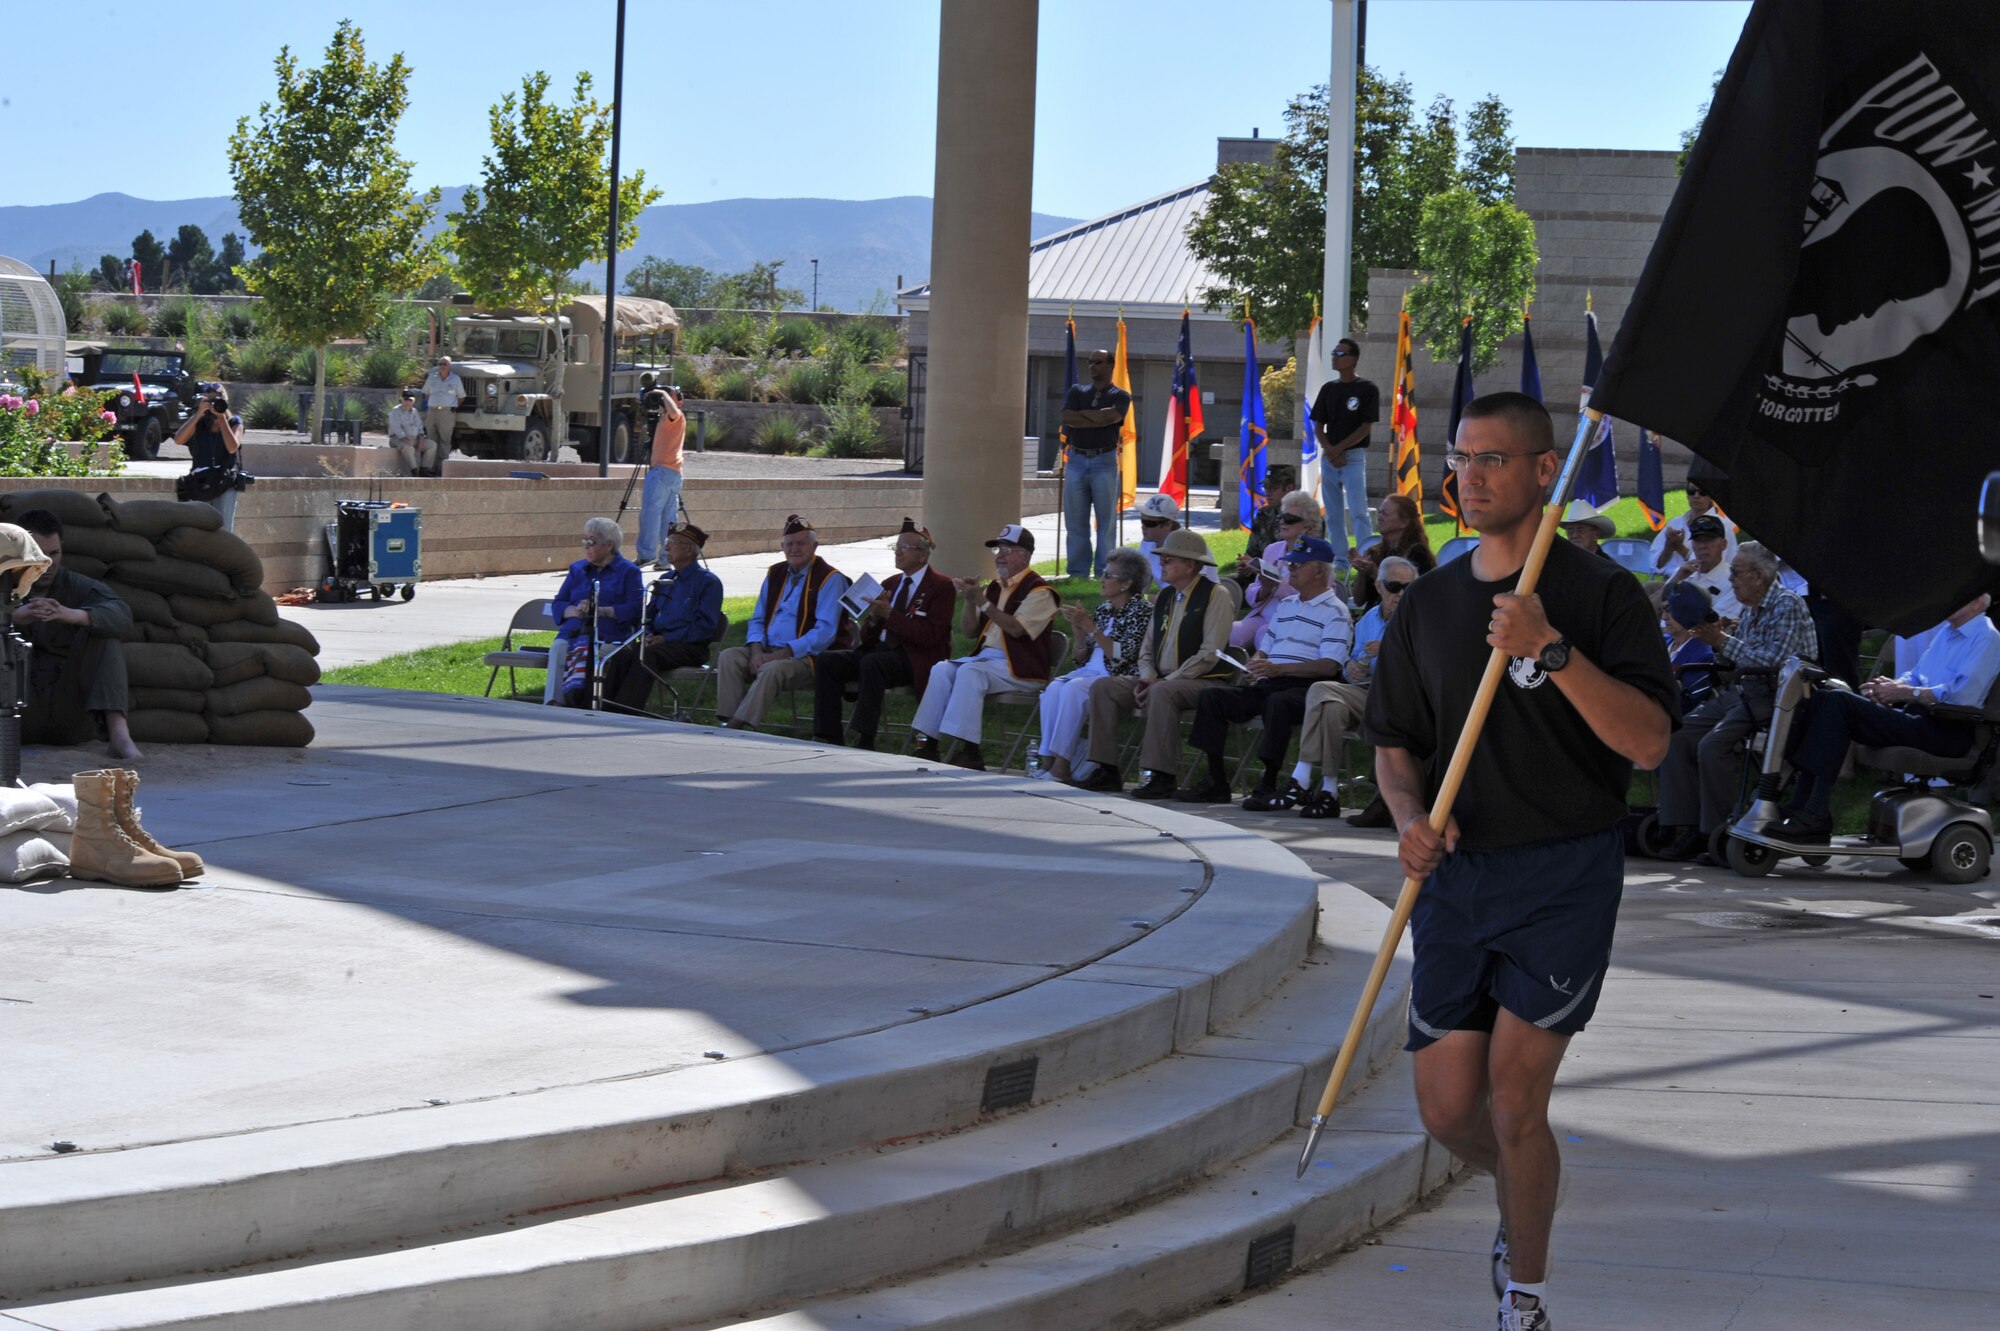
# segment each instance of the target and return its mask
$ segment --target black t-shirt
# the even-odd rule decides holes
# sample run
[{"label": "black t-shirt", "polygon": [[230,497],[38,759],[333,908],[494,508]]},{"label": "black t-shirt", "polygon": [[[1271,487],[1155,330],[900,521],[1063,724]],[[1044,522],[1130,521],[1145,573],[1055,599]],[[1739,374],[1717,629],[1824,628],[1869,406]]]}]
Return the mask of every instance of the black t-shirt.
[{"label": "black t-shirt", "polygon": [[[1335,442],[1343,439],[1363,423],[1372,423],[1379,420],[1379,391],[1371,381],[1358,378],[1350,383],[1332,379],[1324,383],[1315,397],[1311,410],[1314,423],[1327,425],[1329,438]],[[1369,440],[1365,437],[1356,447],[1368,447]]]},{"label": "black t-shirt", "polygon": [[[1492,849],[1586,835],[1617,825],[1625,815],[1632,764],[1601,742],[1546,673],[1532,660],[1516,657],[1504,675],[1453,810],[1466,849]],[[1434,801],[1491,651],[1485,639],[1495,596],[1513,590],[1519,574],[1497,582],[1478,582],[1468,555],[1421,576],[1408,588],[1383,640],[1361,728],[1367,743],[1409,750],[1423,765],[1427,798]],[[1637,580],[1630,573],[1559,539],[1551,549],[1538,590],[1551,626],[1597,667],[1655,700],[1677,725],[1678,697],[1658,623]]]},{"label": "black t-shirt", "polygon": [[[1127,391],[1111,383],[1100,389],[1087,382],[1070,386],[1064,400],[1064,411],[1115,408],[1129,413],[1131,397]],[[1084,452],[1096,452],[1115,447],[1119,442],[1121,424],[1115,423],[1107,426],[1088,427],[1068,426],[1065,431],[1070,446]]]},{"label": "black t-shirt", "polygon": [[[230,453],[222,432],[211,425],[203,424],[190,437],[188,442],[191,458],[191,470],[212,467],[229,467],[234,463],[237,455]],[[233,427],[240,432],[242,426],[241,417],[231,414],[230,420]]]}]

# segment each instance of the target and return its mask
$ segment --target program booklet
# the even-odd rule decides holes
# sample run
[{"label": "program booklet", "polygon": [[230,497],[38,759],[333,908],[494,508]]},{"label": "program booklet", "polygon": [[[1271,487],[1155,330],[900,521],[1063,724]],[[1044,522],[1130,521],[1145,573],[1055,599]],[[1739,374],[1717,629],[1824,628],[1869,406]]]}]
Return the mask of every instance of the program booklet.
[{"label": "program booklet", "polygon": [[865,613],[871,603],[882,595],[883,587],[872,575],[864,573],[855,579],[841,598],[842,606],[849,616],[858,619]]}]

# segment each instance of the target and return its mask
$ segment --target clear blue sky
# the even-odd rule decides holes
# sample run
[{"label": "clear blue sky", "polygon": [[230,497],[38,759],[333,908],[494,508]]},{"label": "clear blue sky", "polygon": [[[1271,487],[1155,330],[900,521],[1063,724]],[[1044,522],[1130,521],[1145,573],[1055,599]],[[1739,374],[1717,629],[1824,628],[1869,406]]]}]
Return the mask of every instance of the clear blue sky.
[{"label": "clear blue sky", "polygon": [[[151,199],[229,194],[224,145],[235,121],[272,93],[272,60],[281,43],[315,63],[339,16],[354,18],[377,59],[401,50],[415,70],[400,142],[423,184],[472,183],[484,152],[487,106],[537,68],[562,86],[588,68],[609,100],[615,7],[613,0],[481,0],[474,4],[424,0],[198,0],[178,5],[73,0],[9,5],[10,58],[0,70],[0,136],[11,162],[0,204],[61,203],[111,189]],[[740,197],[868,198],[932,192],[937,0],[629,0],[623,162],[645,168],[669,203]],[[1328,77],[1329,0],[1041,0],[1035,208],[1046,213],[1090,217],[1201,178],[1211,171],[1217,135],[1280,134],[1286,99]],[[1672,149],[1732,48],[1749,4],[1661,0],[1375,0],[1369,12],[1369,63],[1412,79],[1420,103],[1441,92],[1463,105],[1491,90],[1510,107],[1521,146]]]}]

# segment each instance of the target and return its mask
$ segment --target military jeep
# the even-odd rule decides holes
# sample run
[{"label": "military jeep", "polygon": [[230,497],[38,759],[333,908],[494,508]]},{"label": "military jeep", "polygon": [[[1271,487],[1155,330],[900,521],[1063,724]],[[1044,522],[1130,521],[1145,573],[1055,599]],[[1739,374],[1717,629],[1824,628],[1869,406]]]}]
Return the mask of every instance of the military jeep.
[{"label": "military jeep", "polygon": [[176,432],[188,417],[197,395],[197,380],[186,370],[183,352],[112,346],[100,343],[70,341],[67,345],[67,373],[77,387],[113,393],[106,407],[117,415],[116,431],[128,460],[155,460],[161,443]]}]

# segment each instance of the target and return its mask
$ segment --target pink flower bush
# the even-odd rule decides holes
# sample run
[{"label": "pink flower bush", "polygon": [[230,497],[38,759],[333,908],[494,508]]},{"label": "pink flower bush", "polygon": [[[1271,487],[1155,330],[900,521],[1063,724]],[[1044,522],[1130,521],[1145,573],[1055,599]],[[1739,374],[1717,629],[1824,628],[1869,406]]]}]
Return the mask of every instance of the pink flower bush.
[{"label": "pink flower bush", "polygon": [[117,421],[117,416],[112,412],[108,410],[100,412],[100,419],[105,423],[109,425],[115,425]]},{"label": "pink flower bush", "polygon": [[30,417],[38,415],[41,409],[40,401],[34,399],[30,399],[25,402],[23,409],[26,415]]}]

